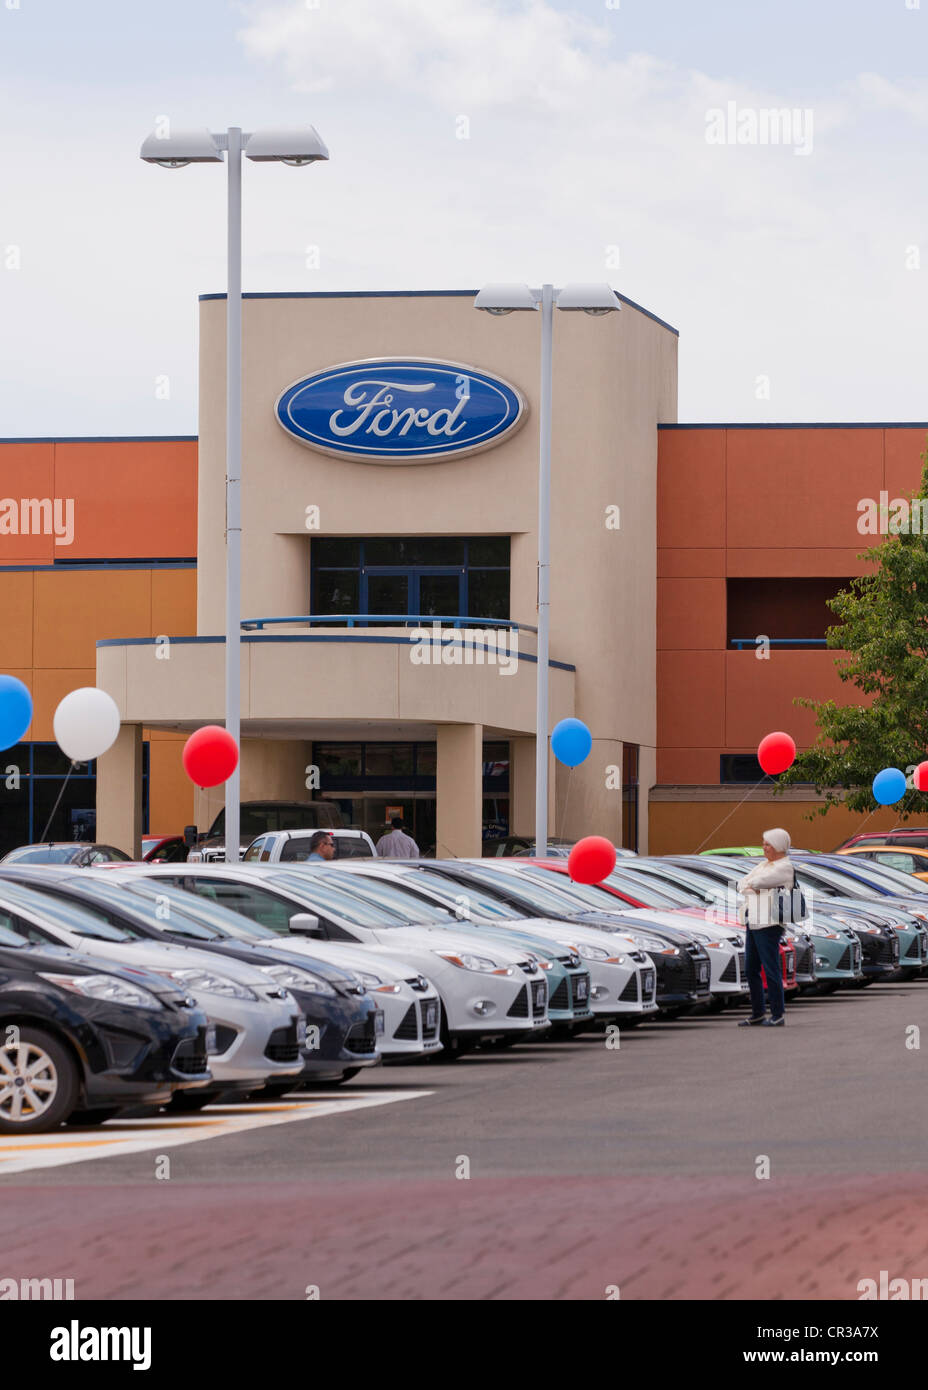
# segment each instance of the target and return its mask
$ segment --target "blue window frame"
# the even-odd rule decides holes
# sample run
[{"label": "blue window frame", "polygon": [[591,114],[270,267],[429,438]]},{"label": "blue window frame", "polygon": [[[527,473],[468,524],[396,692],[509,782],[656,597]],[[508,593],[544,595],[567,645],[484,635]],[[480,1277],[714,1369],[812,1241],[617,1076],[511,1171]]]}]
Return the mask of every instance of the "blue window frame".
[{"label": "blue window frame", "polygon": [[346,614],[441,617],[469,617],[508,621],[509,614],[510,537],[433,537],[411,538],[384,537],[380,538],[320,538],[311,542],[311,611],[320,616]]},{"label": "blue window frame", "polygon": [[[55,742],[20,743],[0,753],[0,855],[20,845],[34,843],[42,833],[68,772],[69,762]],[[92,842],[96,836],[96,761],[79,765],[71,773],[48,833],[49,840],[79,840]],[[149,830],[149,783],[150,745],[144,741],[142,766],[143,834]]]}]

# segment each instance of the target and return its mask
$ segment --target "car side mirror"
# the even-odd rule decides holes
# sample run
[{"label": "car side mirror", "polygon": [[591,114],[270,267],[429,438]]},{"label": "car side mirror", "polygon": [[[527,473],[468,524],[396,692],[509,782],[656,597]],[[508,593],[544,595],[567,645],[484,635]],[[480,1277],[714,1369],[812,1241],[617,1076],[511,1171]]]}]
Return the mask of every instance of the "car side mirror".
[{"label": "car side mirror", "polygon": [[184,827],[183,838],[185,847],[190,848],[194,847],[198,844],[199,833],[196,825],[189,825]]},{"label": "car side mirror", "polygon": [[297,934],[318,937],[323,937],[323,932],[319,917],[306,913],[297,913],[289,918],[289,928],[292,933]]}]

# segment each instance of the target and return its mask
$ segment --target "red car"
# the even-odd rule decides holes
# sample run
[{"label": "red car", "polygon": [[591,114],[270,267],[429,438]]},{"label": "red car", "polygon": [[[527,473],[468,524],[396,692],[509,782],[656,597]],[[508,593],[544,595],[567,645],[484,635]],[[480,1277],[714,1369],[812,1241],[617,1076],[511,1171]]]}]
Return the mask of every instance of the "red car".
[{"label": "red car", "polygon": [[854,846],[870,844],[881,846],[907,846],[915,848],[928,848],[928,827],[898,827],[889,832],[861,832],[850,837],[841,844],[836,852]]},{"label": "red car", "polygon": [[[614,874],[594,888],[620,900],[627,905],[635,908],[667,908],[666,902],[659,902],[647,891],[653,882],[651,878],[641,882],[640,897],[637,886],[630,883],[634,878],[634,865],[625,860],[621,865],[620,888]],[[784,992],[788,995],[799,988],[796,978],[796,955],[794,946],[788,941],[780,941],[780,955]],[[568,860],[558,858],[524,859],[512,862],[530,865],[568,876]],[[705,920],[705,908],[692,905],[685,905],[674,902],[670,910]],[[717,917],[720,924],[740,928],[740,924],[736,918],[726,915]],[[669,882],[668,891],[678,900],[685,891],[676,882]]]}]

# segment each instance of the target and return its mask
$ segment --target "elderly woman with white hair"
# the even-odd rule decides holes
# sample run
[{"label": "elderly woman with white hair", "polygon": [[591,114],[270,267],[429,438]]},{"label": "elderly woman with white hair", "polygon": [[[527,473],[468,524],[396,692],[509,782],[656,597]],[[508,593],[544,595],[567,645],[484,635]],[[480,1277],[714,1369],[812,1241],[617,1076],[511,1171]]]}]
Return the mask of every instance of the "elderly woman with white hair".
[{"label": "elderly woman with white hair", "polygon": [[[762,839],[764,859],[736,884],[740,895],[739,917],[746,930],[746,970],[752,1008],[750,1017],[738,1026],[782,1026],[785,1022],[785,1003],[779,949],[783,929],[782,906],[784,892],[790,893],[795,885],[795,870],[789,857],[790,837],[785,829],[773,829],[764,832]],[[766,1017],[762,968],[765,975],[771,1017]]]}]

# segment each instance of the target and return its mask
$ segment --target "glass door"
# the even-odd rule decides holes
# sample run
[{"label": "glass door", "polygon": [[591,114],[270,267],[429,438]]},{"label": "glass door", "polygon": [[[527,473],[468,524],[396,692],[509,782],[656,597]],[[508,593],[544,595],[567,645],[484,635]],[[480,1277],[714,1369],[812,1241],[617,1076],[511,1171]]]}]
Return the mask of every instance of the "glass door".
[{"label": "glass door", "polygon": [[410,603],[413,585],[411,572],[392,569],[368,569],[362,573],[362,611],[371,615],[389,615],[394,618],[408,615],[411,610]]},{"label": "glass door", "polygon": [[425,617],[455,617],[464,615],[463,573],[462,569],[419,569],[415,575],[417,592],[414,596],[415,611]]}]

